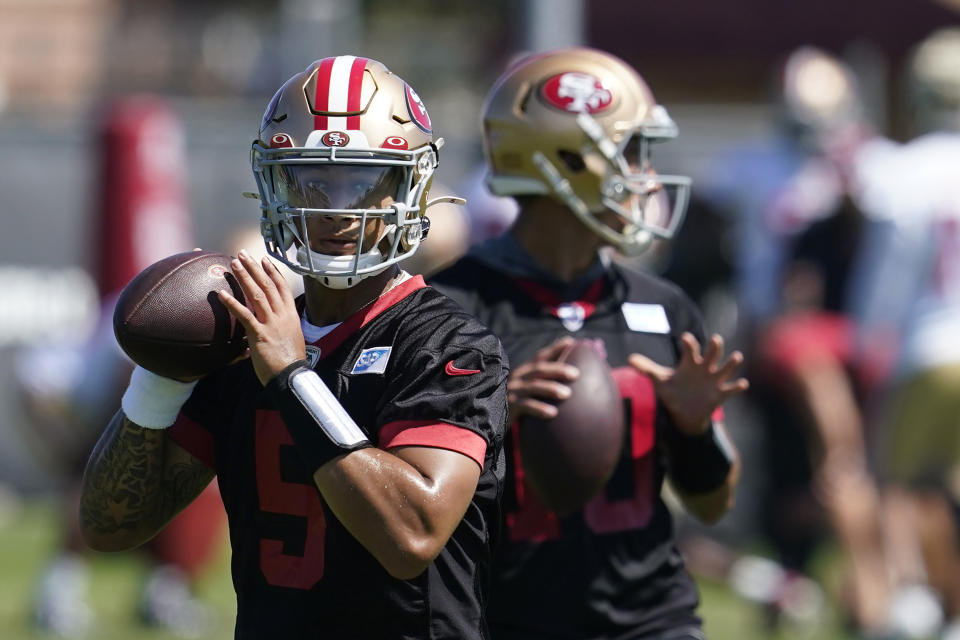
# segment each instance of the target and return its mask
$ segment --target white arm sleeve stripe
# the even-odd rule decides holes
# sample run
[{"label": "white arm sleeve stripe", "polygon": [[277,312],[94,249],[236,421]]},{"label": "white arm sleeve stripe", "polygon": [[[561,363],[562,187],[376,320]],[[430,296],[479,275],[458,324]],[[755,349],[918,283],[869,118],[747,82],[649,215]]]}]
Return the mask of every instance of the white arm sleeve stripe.
[{"label": "white arm sleeve stripe", "polygon": [[292,376],[289,383],[291,390],[302,405],[313,417],[330,440],[341,447],[354,447],[368,440],[366,436],[315,372],[311,370],[301,370]]}]

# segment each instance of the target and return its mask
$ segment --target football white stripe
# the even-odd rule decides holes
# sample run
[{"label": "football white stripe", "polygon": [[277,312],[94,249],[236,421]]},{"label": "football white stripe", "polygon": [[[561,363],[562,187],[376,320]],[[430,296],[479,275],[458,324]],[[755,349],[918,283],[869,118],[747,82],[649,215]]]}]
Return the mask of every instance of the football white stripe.
[{"label": "football white stripe", "polygon": [[346,131],[347,123],[347,117],[340,116],[336,117],[331,116],[327,118],[327,126],[328,130]]}]

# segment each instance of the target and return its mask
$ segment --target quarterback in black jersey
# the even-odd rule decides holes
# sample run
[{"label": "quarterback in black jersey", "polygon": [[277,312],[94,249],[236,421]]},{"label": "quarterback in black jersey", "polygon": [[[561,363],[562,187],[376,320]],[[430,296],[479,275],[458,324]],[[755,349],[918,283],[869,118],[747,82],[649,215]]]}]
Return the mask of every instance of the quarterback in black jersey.
[{"label": "quarterback in black jersey", "polygon": [[[495,556],[488,615],[494,640],[579,639],[703,639],[696,588],[673,541],[671,516],[660,494],[663,481],[668,477],[689,511],[704,521],[713,522],[729,509],[739,471],[738,456],[724,432],[721,403],[746,389],[747,381],[734,375],[743,358],[736,352],[724,359],[720,336],[705,337],[699,310],[679,288],[660,278],[615,264],[601,248],[610,245],[629,255],[645,250],[654,236],[669,238],[683,217],[689,179],[655,174],[649,161],[649,143],[676,135],[674,124],[635,71],[612,55],[589,49],[566,49],[528,57],[513,64],[495,84],[484,107],[484,131],[492,192],[517,197],[521,214],[507,235],[483,244],[431,281],[498,335],[513,367],[508,384],[511,426],[507,438],[507,485],[503,507],[506,526]],[[605,488],[573,514],[561,517],[544,507],[525,481],[518,435],[521,417],[552,418],[578,372],[576,368],[554,360],[572,339],[601,339],[624,402],[626,433],[622,456]]]},{"label": "quarterback in black jersey", "polygon": [[448,298],[401,270],[397,263],[414,252],[426,233],[427,192],[441,141],[432,138],[429,116],[417,94],[376,60],[343,55],[313,63],[279,89],[265,114],[251,155],[263,213],[261,227],[270,255],[304,276],[304,296],[295,300],[286,281],[269,257],[258,262],[242,251],[232,265],[249,307],[222,291],[219,298],[245,327],[250,356],[193,382],[170,380],[137,368],[115,418],[92,453],[85,475],[80,516],[86,542],[102,551],[129,548],[150,538],[216,475],[230,525],[233,581],[237,595],[236,638],[319,639],[323,638],[488,639],[484,608],[505,467],[503,448],[507,368],[498,339]]}]

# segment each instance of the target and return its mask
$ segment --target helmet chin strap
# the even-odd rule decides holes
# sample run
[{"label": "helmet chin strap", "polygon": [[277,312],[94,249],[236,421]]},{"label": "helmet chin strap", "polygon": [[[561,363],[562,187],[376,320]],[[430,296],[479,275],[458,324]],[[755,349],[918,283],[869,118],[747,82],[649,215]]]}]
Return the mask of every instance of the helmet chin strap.
[{"label": "helmet chin strap", "polygon": [[[309,264],[316,271],[340,271],[347,272],[353,270],[355,260],[358,271],[374,267],[382,261],[382,255],[375,245],[373,249],[357,258],[354,254],[339,256],[328,255],[313,251],[303,246],[299,247],[297,251],[298,262],[302,265]],[[378,274],[388,268],[390,264],[384,264],[382,268],[355,274],[348,273],[333,275],[318,273],[309,273],[304,276],[314,278],[327,288],[341,290],[351,288],[367,277]]]}]

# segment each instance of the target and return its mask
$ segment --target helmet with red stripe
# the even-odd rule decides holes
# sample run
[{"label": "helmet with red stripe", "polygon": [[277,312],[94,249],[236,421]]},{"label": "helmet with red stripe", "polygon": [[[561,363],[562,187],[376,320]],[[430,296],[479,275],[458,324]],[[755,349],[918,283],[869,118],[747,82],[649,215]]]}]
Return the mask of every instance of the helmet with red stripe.
[{"label": "helmet with red stripe", "polygon": [[438,151],[443,139],[433,139],[430,117],[416,92],[379,62],[363,57],[341,56],[315,61],[280,87],[266,109],[251,156],[262,211],[261,230],[269,253],[298,273],[316,278],[330,288],[346,288],[414,254],[430,226],[424,213],[436,201],[427,201],[428,188],[438,164]]}]

